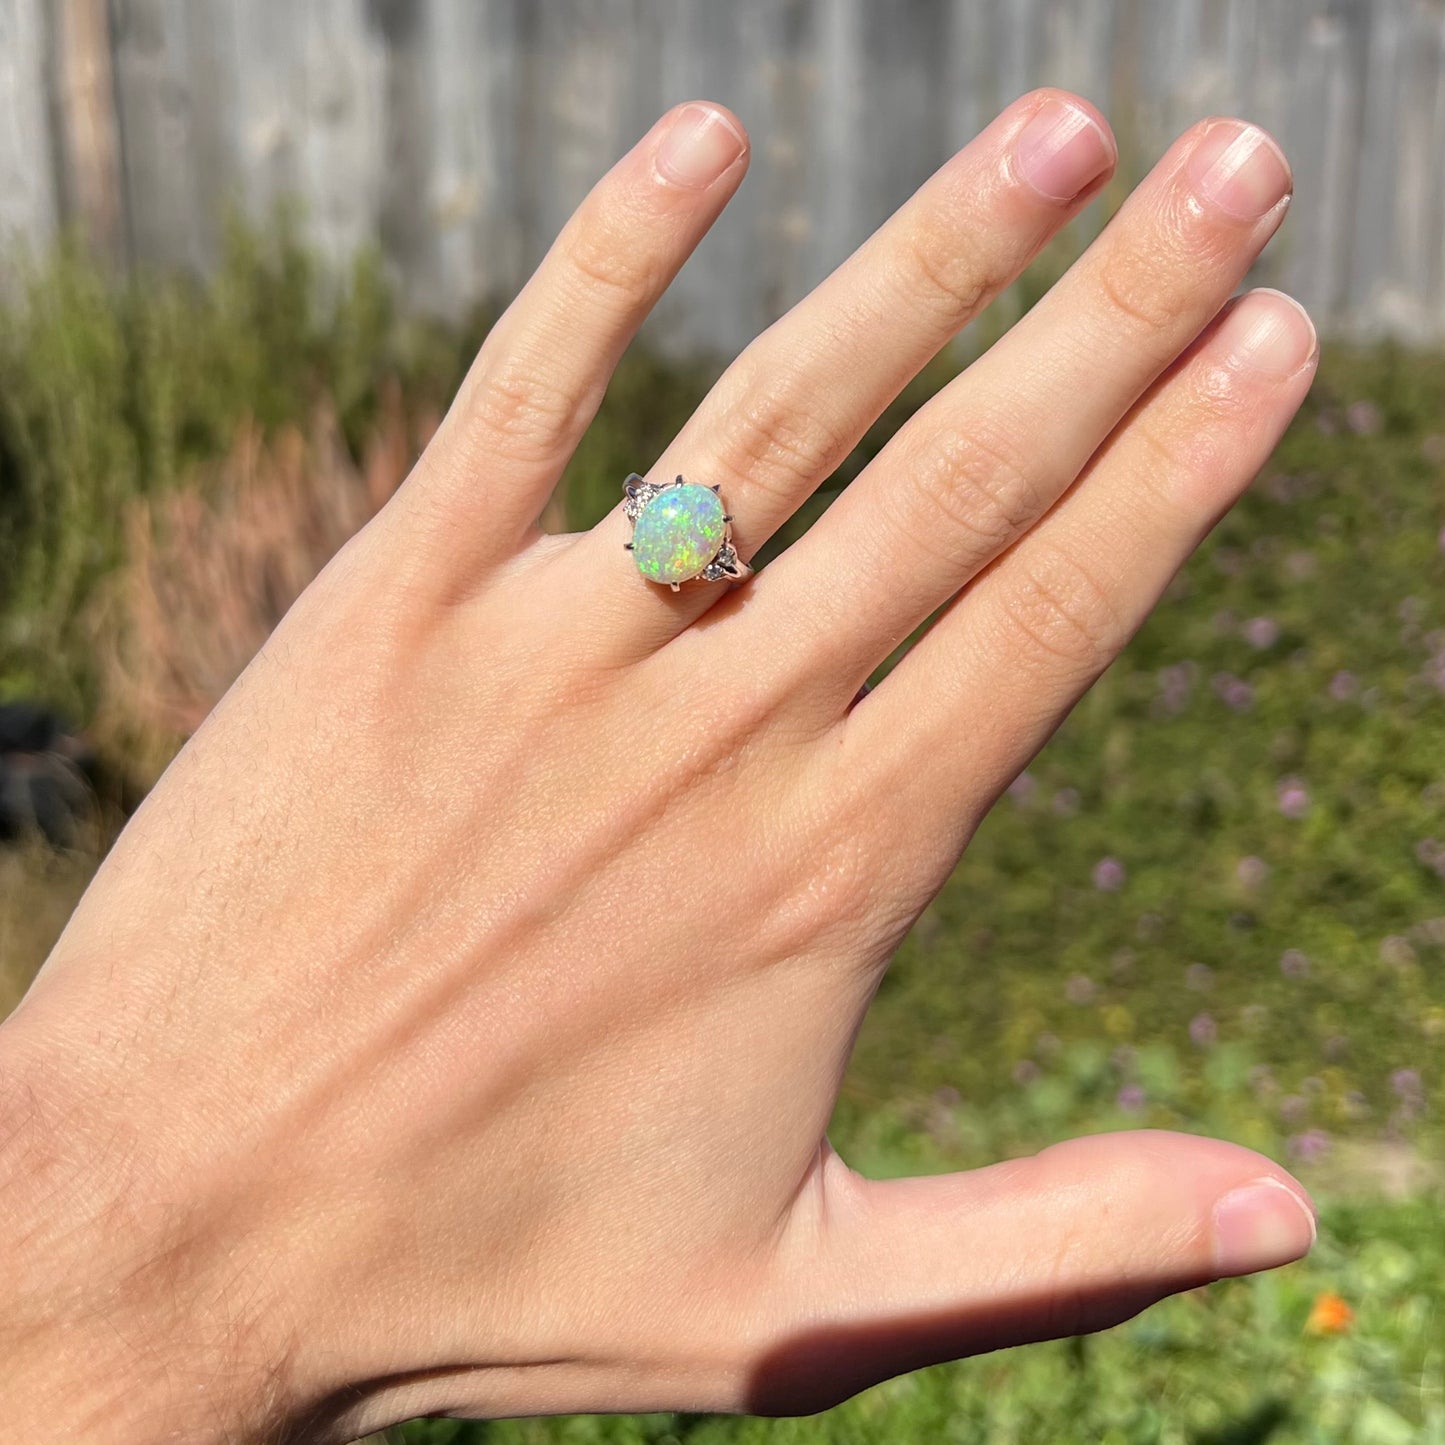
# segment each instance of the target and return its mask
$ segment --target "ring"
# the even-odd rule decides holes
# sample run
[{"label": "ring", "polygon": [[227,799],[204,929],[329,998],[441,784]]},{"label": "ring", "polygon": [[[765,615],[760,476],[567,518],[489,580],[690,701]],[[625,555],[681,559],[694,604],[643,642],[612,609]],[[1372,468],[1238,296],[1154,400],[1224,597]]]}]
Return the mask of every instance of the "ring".
[{"label": "ring", "polygon": [[643,577],[677,592],[685,581],[739,581],[751,575],[751,568],[740,560],[731,540],[732,517],[726,513],[719,494],[720,488],[688,483],[680,474],[673,483],[659,486],[646,482],[634,472],[626,478],[624,513],[634,526],[632,540],[625,544]]}]

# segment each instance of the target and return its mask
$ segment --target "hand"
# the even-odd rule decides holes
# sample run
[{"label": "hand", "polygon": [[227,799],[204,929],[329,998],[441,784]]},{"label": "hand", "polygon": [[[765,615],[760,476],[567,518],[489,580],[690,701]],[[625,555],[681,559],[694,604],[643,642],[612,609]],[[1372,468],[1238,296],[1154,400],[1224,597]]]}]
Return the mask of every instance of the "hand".
[{"label": "hand", "polygon": [[[727,112],[692,104],[671,113],[596,187],[484,346],[444,425],[400,493],[309,589],[133,819],[0,1042],[0,1182],[8,1222],[0,1252],[0,1402],[18,1437],[99,1440],[344,1439],[410,1415],[658,1409],[808,1412],[921,1363],[1111,1324],[1169,1292],[1297,1258],[1314,1237],[1308,1196],[1267,1158],[1211,1140],[1154,1132],[1090,1137],[966,1175],[876,1184],[852,1174],[823,1137],[855,1033],[891,954],[997,797],[1134,631],[1182,561],[1258,470],[1310,384],[1315,335],[1298,306],[1269,292],[1226,303],[1286,210],[1290,176],[1273,142],[1237,121],[1203,122],[1179,140],[1082,260],[999,344],[919,411],[807,535],[751,582],[664,589],[638,576],[621,510],[581,536],[541,536],[535,523],[631,334],[743,177],[747,145]],[[907,379],[1004,286],[1107,179],[1115,151],[1104,122],[1081,100],[1041,91],[1012,105],[831,277],[737,359],[648,476],[719,485],[748,558],[836,466]],[[878,662],[940,607],[939,620],[879,688],[849,706]]]}]

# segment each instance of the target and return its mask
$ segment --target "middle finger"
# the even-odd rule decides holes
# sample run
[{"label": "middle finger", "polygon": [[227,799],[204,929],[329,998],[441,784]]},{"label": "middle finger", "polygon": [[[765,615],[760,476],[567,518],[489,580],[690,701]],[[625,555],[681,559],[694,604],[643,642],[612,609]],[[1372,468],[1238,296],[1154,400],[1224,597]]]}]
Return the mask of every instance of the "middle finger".
[{"label": "middle finger", "polygon": [[[763,334],[731,365],[647,476],[652,483],[670,482],[679,473],[703,485],[721,484],[740,554],[748,559],[838,465],[903,386],[963,327],[1024,269],[1052,234],[1083,206],[1112,170],[1116,151],[1106,123],[1090,105],[1067,93],[1047,90],[1029,94],[1011,106],[931,178],[908,203],[827,279]],[[582,539],[590,607],[611,596],[628,620],[620,633],[645,652],[674,634],[725,592],[712,585],[689,586],[678,595],[639,580],[623,546],[630,530],[619,508]],[[593,565],[628,569],[630,586],[595,588]]]}]

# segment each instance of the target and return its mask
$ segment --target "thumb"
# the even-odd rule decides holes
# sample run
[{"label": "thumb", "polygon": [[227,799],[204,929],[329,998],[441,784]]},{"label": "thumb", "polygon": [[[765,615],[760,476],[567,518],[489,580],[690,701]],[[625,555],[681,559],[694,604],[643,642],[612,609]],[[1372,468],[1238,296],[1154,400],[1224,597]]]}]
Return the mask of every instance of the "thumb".
[{"label": "thumb", "polygon": [[826,1153],[794,1216],[800,1268],[788,1269],[786,1316],[794,1323],[756,1371],[748,1408],[758,1414],[815,1411],[903,1371],[1006,1346],[1106,1328],[1179,1290],[1288,1263],[1308,1253],[1316,1236],[1315,1209],[1303,1187],[1263,1155],[1222,1141],[1163,1131],[1137,1131],[1077,1138],[1032,1156],[961,1174],[871,1183]]}]

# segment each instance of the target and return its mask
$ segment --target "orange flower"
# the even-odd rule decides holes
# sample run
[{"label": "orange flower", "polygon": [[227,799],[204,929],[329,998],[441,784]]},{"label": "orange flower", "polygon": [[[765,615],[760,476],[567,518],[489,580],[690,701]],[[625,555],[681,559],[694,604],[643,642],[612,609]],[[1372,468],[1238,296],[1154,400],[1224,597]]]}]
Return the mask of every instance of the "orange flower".
[{"label": "orange flower", "polygon": [[1305,1326],[1306,1333],[1321,1335],[1331,1335],[1344,1333],[1350,1329],[1354,1322],[1354,1311],[1340,1295],[1330,1291],[1323,1291],[1316,1297]]}]

